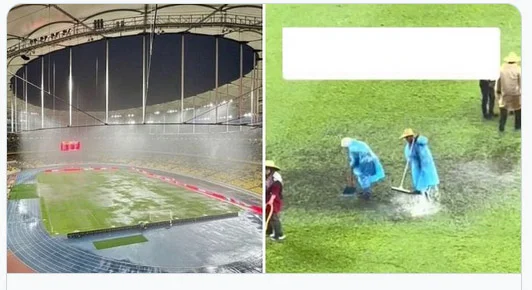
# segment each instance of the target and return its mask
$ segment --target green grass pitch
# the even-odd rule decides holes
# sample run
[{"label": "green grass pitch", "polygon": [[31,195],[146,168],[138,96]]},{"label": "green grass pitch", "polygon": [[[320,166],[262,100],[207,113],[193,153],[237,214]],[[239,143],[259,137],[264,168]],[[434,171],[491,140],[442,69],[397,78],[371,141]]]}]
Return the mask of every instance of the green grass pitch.
[{"label": "green grass pitch", "polygon": [[13,200],[27,199],[36,198],[38,197],[36,191],[36,185],[34,184],[21,184],[13,187],[10,193],[10,199]]},{"label": "green grass pitch", "polygon": [[[509,118],[504,135],[497,132],[498,120],[483,121],[480,107],[480,91],[478,81],[287,81],[282,78],[282,27],[499,27],[501,31],[501,57],[512,51],[521,54],[521,17],[517,9],[509,5],[332,5],[266,5],[266,68],[266,155],[281,167],[285,186],[285,210],[281,217],[287,239],[279,243],[267,242],[266,271],[286,273],[300,272],[413,273],[521,273],[521,133],[513,131],[513,117]],[[403,141],[397,138],[407,126],[428,137],[440,176],[443,209],[434,215],[415,218],[400,216],[394,218],[385,202],[396,193],[390,191],[390,185],[398,186],[404,166]],[[339,197],[345,185],[346,158],[340,147],[341,137],[356,137],[366,142],[380,158],[388,178],[374,188],[374,200],[365,205],[360,200]]]},{"label": "green grass pitch", "polygon": [[134,244],[139,243],[147,242],[148,240],[142,235],[133,235],[135,236],[130,236],[110,239],[97,241],[93,242],[95,248],[99,250],[117,247]]},{"label": "green grass pitch", "polygon": [[50,234],[65,234],[77,231],[84,231],[138,224],[140,222],[151,222],[168,220],[178,218],[188,218],[219,214],[239,211],[236,207],[161,181],[123,170],[113,172],[94,172],[88,171],[76,173],[42,173],[37,176],[37,193],[40,198],[42,222]]}]

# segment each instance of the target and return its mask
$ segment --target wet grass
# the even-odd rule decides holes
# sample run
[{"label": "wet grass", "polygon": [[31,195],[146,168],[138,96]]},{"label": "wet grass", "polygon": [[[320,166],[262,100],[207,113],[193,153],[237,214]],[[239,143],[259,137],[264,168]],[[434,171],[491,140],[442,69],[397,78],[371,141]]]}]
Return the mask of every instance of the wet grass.
[{"label": "wet grass", "polygon": [[238,208],[167,183],[126,171],[108,172],[94,172],[87,171],[79,173],[40,174],[37,178],[37,192],[40,198],[43,224],[50,234],[65,234],[77,231],[84,231],[130,225],[134,225],[140,222],[147,222],[166,221],[177,218],[189,218],[236,212]]},{"label": "wet grass", "polygon": [[100,250],[105,249],[123,246],[129,245],[146,242],[149,241],[142,235],[133,235],[135,236],[131,236],[109,239],[105,240],[95,241],[93,243],[96,249]]},{"label": "wet grass", "polygon": [[13,187],[10,193],[10,199],[13,200],[27,199],[36,198],[38,197],[36,191],[36,185],[32,184],[20,184]]},{"label": "wet grass", "polygon": [[[470,273],[519,273],[521,263],[521,169],[521,134],[512,130],[513,118],[509,119],[506,134],[497,133],[497,120],[485,121],[481,118],[479,81],[332,81],[320,82],[302,81],[292,82],[282,80],[281,27],[300,26],[493,26],[501,28],[502,55],[512,51],[520,52],[521,29],[519,12],[510,5],[267,5],[267,58],[266,141],[267,159],[274,159],[283,169],[286,207],[282,217],[287,237],[283,243],[267,243],[267,272],[359,272],[376,273],[399,272]],[[434,215],[414,218],[399,209],[390,186],[399,184],[404,166],[403,143],[398,138],[406,126],[428,137],[441,179],[441,211]],[[339,197],[345,185],[346,158],[339,145],[341,138],[346,136],[358,138],[368,143],[381,160],[387,175],[386,180],[375,187],[374,199],[369,202]]]}]

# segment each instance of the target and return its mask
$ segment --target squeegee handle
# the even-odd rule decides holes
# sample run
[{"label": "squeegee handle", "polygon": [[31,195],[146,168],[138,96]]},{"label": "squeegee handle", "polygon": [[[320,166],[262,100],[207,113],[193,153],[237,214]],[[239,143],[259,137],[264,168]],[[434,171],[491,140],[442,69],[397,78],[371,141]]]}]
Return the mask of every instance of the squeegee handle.
[{"label": "squeegee handle", "polygon": [[400,185],[400,188],[403,188],[404,181],[406,177],[407,172],[409,164],[409,162],[411,161],[407,160],[406,165],[404,169],[403,175],[402,178]]},{"label": "squeegee handle", "polygon": [[407,160],[403,174],[400,186],[400,188],[403,188],[404,181],[406,177],[407,171],[409,166],[410,160],[415,144],[415,143],[417,139],[417,135],[414,139],[414,141],[412,143],[410,151],[410,155],[408,159]]}]

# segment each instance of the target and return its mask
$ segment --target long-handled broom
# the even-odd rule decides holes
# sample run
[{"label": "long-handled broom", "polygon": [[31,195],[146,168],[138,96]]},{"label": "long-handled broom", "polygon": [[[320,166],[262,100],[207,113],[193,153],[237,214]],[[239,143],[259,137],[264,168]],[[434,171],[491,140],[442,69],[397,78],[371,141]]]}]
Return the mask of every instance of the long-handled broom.
[{"label": "long-handled broom", "polygon": [[[411,191],[403,187],[410,161],[410,158],[408,158],[406,163],[402,178],[401,182],[399,186],[400,187],[391,187],[392,190],[405,193],[411,193]],[[410,151],[410,156],[412,153],[415,145],[416,137],[413,142]]]},{"label": "long-handled broom", "polygon": [[406,174],[408,169],[409,161],[407,161],[404,171],[402,179],[400,184],[399,187],[392,187],[392,190],[405,193],[411,193],[411,191],[403,187],[405,178],[406,178]]},{"label": "long-handled broom", "polygon": [[273,212],[273,206],[269,204],[266,204],[266,209],[269,205],[270,206],[270,210],[267,216],[266,223],[265,222],[266,228],[266,232],[269,227],[269,225]]},{"label": "long-handled broom", "polygon": [[266,222],[266,226],[268,226],[273,213],[273,206],[272,206],[268,204],[266,204],[266,207],[270,206],[270,210],[267,217]]}]

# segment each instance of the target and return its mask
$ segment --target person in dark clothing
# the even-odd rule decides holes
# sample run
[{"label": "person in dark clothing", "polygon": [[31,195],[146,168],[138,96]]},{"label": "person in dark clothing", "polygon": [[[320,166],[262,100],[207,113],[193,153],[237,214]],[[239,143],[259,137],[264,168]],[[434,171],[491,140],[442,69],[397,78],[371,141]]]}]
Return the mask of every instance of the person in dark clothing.
[{"label": "person in dark clothing", "polygon": [[268,235],[275,241],[283,240],[286,237],[283,233],[280,217],[283,201],[283,185],[281,176],[279,173],[280,168],[276,166],[274,162],[270,160],[265,161],[266,171],[266,216],[268,217],[271,215],[267,225],[266,234]]},{"label": "person in dark clothing", "polygon": [[495,81],[489,80],[480,80],[479,84],[482,96],[482,100],[481,105],[483,115],[485,119],[491,119],[497,116],[494,114],[495,96]]}]

